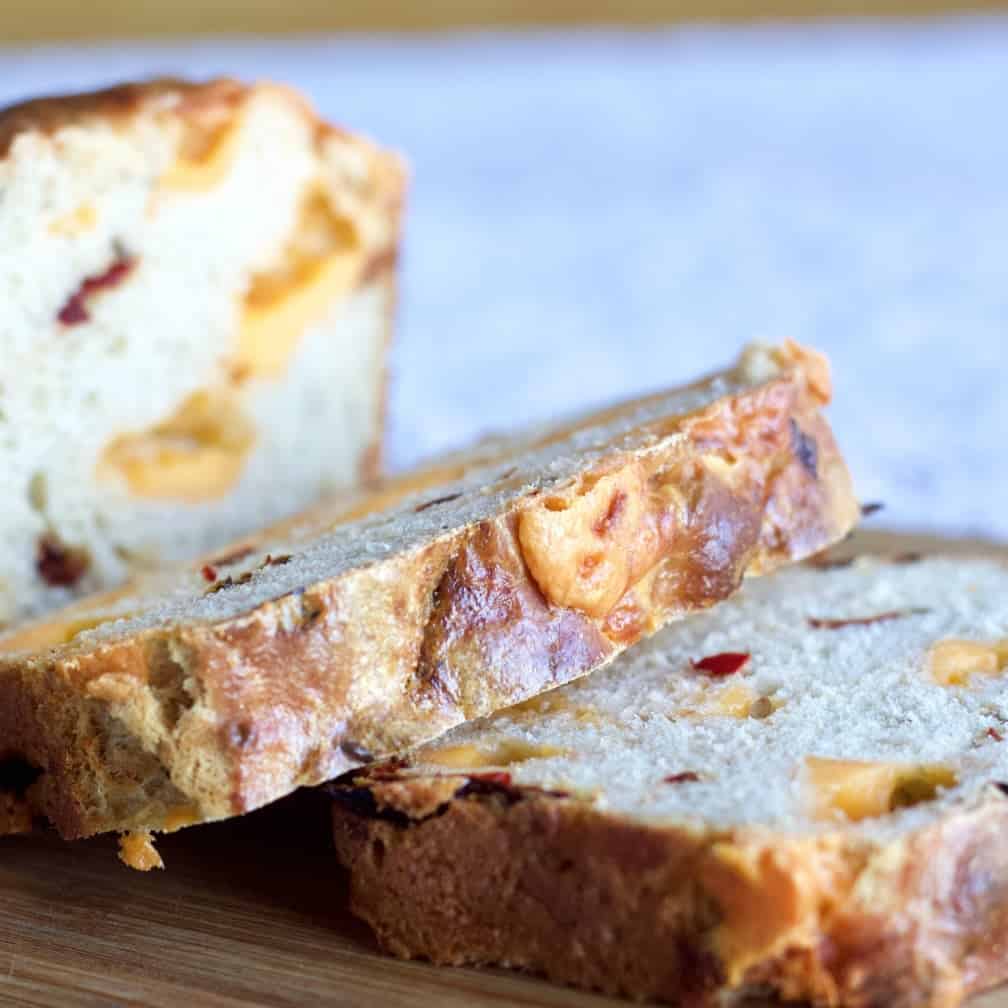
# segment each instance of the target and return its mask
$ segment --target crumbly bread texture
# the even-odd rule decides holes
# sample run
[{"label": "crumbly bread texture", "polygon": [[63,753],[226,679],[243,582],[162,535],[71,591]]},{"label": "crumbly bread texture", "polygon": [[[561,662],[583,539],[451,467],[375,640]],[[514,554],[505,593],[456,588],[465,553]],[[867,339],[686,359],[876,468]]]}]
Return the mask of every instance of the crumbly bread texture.
[{"label": "crumbly bread texture", "polygon": [[26,791],[28,802],[69,838],[107,830],[165,830],[240,813],[379,757],[397,752],[598,667],[672,618],[708,606],[733,593],[745,573],[759,573],[813,552],[845,535],[859,516],[847,472],[819,410],[830,394],[825,361],[791,343],[779,349],[751,348],[735,368],[683,389],[659,394],[514,439],[491,441],[367,493],[313,510],[191,565],[144,578],[0,639],[0,738],[6,753],[41,772]]},{"label": "crumbly bread texture", "polygon": [[795,569],[748,583],[733,600],[657,634],[594,675],[450,734],[406,758],[332,784],[337,848],[352,872],[352,904],[395,954],[447,963],[510,963],[576,985],[688,1006],[734,1003],[756,992],[832,1006],[956,1005],[964,996],[1008,977],[1008,798],[1008,631],[1008,567],[992,562],[935,559],[901,564],[863,560],[840,570]]},{"label": "crumbly bread texture", "polygon": [[72,596],[110,585],[140,567],[187,558],[306,506],[326,490],[375,475],[383,409],[384,351],[390,328],[403,173],[398,158],[318,120],[303,98],[282,86],[219,80],[204,84],[162,80],[90,94],[41,100],[0,111],[0,467],[4,475],[0,543],[0,626],[66,603]]}]

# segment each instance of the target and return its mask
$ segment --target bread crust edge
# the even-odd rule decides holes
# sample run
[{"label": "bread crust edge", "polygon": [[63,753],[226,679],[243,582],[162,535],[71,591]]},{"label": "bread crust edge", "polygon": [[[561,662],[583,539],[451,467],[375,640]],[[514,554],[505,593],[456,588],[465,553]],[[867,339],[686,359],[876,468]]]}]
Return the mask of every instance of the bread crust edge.
[{"label": "bread crust edge", "polygon": [[474,792],[457,780],[433,811],[430,778],[377,801],[368,784],[345,790],[332,809],[337,856],[350,872],[352,910],[371,925],[383,949],[403,958],[423,958],[442,965],[489,964],[514,966],[574,986],[694,1008],[740,1002],[755,993],[853,1008],[929,1004],[947,1008],[1008,978],[1008,853],[999,839],[1008,825],[1005,785],[991,785],[976,799],[945,813],[936,823],[888,842],[870,841],[852,829],[799,838],[757,830],[693,832],[686,828],[646,826],[595,810],[581,801],[526,789],[481,785]]}]

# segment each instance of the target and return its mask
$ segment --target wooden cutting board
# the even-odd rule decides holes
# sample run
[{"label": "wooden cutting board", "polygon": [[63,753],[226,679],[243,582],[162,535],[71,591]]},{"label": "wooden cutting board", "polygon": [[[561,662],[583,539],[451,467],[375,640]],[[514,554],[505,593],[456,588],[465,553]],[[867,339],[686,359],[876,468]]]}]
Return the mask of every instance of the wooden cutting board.
[{"label": "wooden cutting board", "polygon": [[[625,1004],[505,972],[442,969],[380,957],[367,930],[347,914],[345,881],[328,846],[325,807],[305,795],[235,821],[182,831],[157,842],[168,870],[142,875],[119,864],[110,837],[67,845],[51,835],[0,839],[0,1005],[63,1006],[239,1006],[377,1005],[393,1007],[422,1004],[484,1008]],[[845,549],[989,552],[996,548],[975,543],[875,534],[863,534]],[[1008,1008],[1008,989],[975,1000],[970,1008]]]}]

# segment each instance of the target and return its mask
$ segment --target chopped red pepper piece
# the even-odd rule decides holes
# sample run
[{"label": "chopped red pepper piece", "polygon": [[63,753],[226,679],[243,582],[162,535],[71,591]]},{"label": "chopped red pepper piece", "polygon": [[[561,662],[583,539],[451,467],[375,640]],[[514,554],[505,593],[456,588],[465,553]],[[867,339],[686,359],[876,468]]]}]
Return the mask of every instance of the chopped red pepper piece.
[{"label": "chopped red pepper piece", "polygon": [[504,787],[510,787],[512,783],[512,777],[510,773],[503,771],[488,771],[479,773],[466,775],[470,781],[477,781],[482,783]]},{"label": "chopped red pepper piece", "polygon": [[699,775],[693,771],[686,771],[675,774],[669,775],[663,778],[664,782],[672,784],[687,782],[695,782],[700,780]]},{"label": "chopped red pepper piece", "polygon": [[39,538],[36,548],[36,570],[40,577],[49,585],[55,587],[71,587],[77,584],[86,573],[90,564],[90,556],[84,548],[67,546],[51,533],[45,533]]},{"label": "chopped red pepper piece", "polygon": [[692,667],[698,671],[702,671],[715,678],[725,677],[737,673],[747,664],[751,657],[749,653],[739,652],[725,652],[691,661]]},{"label": "chopped red pepper piece", "polygon": [[58,313],[58,320],[63,324],[69,326],[89,321],[88,300],[90,296],[107,287],[114,287],[124,280],[136,264],[137,260],[132,257],[119,257],[102,273],[84,279],[77,291],[70,296]]}]

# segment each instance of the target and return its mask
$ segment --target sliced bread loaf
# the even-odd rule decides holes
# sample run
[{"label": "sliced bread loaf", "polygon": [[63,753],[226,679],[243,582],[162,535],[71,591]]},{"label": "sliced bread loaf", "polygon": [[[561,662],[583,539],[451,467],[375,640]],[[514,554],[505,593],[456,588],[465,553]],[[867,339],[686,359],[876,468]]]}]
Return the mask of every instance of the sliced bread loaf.
[{"label": "sliced bread loaf", "polygon": [[0,639],[0,746],[38,771],[26,798],[68,838],[113,829],[166,829],[243,812],[380,756],[394,753],[598,667],[670,619],[717,602],[734,591],[745,573],[759,573],[813,552],[844,535],[859,515],[844,465],[819,410],[830,394],[824,359],[792,344],[777,350],[751,348],[735,368],[684,389],[663,393],[511,440],[492,441],[378,489],[307,513],[187,567],[151,575]]},{"label": "sliced bread loaf", "polygon": [[96,93],[35,101],[0,112],[0,466],[5,478],[0,533],[0,626],[120,580],[135,567],[192,556],[315,501],[324,490],[375,474],[382,416],[384,349],[389,332],[403,174],[397,158],[318,120],[303,98],[283,87],[218,80],[203,85],[164,80]]},{"label": "sliced bread loaf", "polygon": [[938,559],[904,564],[860,561],[840,570],[797,569],[748,583],[734,599],[644,641],[609,668],[449,735],[398,762],[373,768],[333,786],[337,850],[352,872],[352,903],[391,952],[447,963],[500,963],[527,968],[564,982],[683,1005],[727,1005],[759,992],[825,1005],[871,1006],[954,1005],[966,994],[1008,978],[1008,845],[1008,663],[1008,564]]}]

